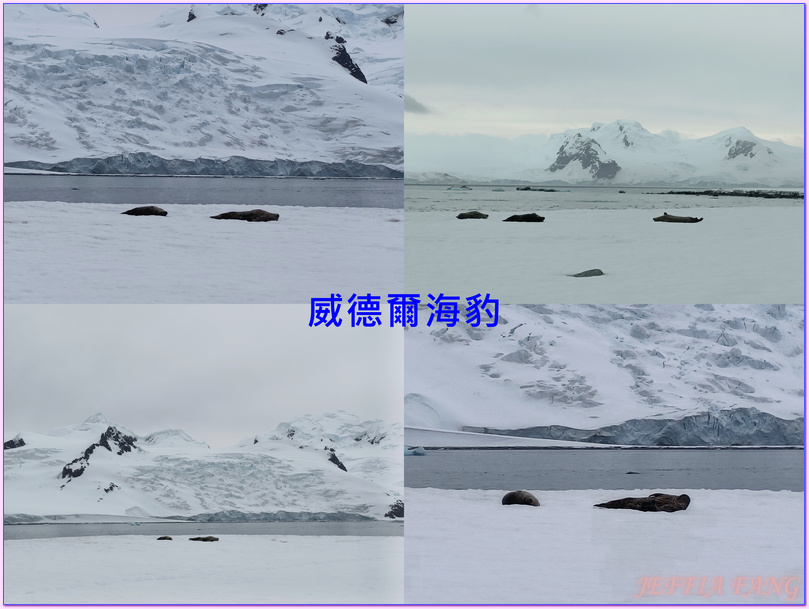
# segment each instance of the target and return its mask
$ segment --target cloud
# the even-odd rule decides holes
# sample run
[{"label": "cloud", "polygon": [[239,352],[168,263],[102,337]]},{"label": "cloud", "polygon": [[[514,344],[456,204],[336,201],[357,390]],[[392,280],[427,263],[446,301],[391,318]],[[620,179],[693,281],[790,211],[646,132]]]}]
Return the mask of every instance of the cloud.
[{"label": "cloud", "polygon": [[432,112],[429,108],[425,106],[409,95],[405,94],[404,99],[404,108],[405,112],[420,114],[431,114]]}]

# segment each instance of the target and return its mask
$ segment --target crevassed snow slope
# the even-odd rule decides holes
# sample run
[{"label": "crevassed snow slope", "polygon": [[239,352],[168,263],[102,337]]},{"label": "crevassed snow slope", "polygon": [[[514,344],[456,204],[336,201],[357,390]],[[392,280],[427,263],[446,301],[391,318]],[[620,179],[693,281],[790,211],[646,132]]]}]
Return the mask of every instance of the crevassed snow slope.
[{"label": "crevassed snow slope", "polygon": [[468,426],[507,429],[557,425],[593,430],[635,419],[682,419],[687,416],[750,407],[789,421],[803,417],[804,392],[803,305],[532,305],[500,307],[500,324],[494,328],[471,328],[462,323],[451,329],[442,324],[412,328],[405,333],[405,426],[456,431]]},{"label": "crevassed snow slope", "polygon": [[[111,423],[100,414],[89,418],[84,423],[43,433],[23,432],[15,437],[25,445],[4,449],[5,514],[51,515],[58,514],[102,514],[137,517],[189,516],[224,513],[219,518],[228,519],[233,515],[283,512],[341,514],[382,519],[396,501],[402,499],[403,478],[402,465],[403,453],[401,425],[361,420],[343,411],[320,418],[311,417],[280,426],[273,434],[254,436],[234,447],[214,450],[177,429],[139,436]],[[299,430],[294,440],[285,434],[292,429]],[[334,430],[325,435],[319,433],[323,428]]]},{"label": "crevassed snow slope", "polygon": [[[49,162],[147,152],[164,159],[227,158],[233,156],[270,160],[357,162],[401,169],[403,137],[403,8],[395,5],[173,5],[151,24],[122,28],[98,28],[89,15],[77,15],[63,5],[4,5],[4,162],[31,160]],[[341,46],[366,77],[366,85],[333,59]]]}]

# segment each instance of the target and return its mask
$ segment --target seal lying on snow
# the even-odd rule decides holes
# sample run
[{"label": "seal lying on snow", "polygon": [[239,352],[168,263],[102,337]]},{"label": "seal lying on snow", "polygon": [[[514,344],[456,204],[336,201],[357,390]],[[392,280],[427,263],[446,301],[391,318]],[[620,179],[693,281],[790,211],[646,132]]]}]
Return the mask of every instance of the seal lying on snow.
[{"label": "seal lying on snow", "polygon": [[652,219],[656,222],[663,222],[686,223],[694,223],[701,222],[704,218],[689,217],[668,215],[665,211],[663,215]]},{"label": "seal lying on snow", "polygon": [[161,208],[154,206],[143,206],[127,210],[129,211],[122,212],[122,215],[128,215],[139,216],[148,215],[167,216],[167,212]]},{"label": "seal lying on snow", "polygon": [[279,214],[269,212],[259,209],[248,211],[233,211],[220,214],[215,216],[211,216],[212,219],[233,219],[242,220],[250,222],[256,222],[277,221],[279,218]]},{"label": "seal lying on snow", "polygon": [[673,512],[687,509],[690,502],[690,497],[686,494],[677,496],[659,493],[655,493],[643,498],[627,498],[615,500],[600,504],[596,504],[595,507],[609,508],[614,509],[631,509],[649,512]]},{"label": "seal lying on snow", "polygon": [[502,221],[506,222],[543,222],[546,218],[534,213],[530,213],[526,214],[521,214],[513,215]]},{"label": "seal lying on snow", "polygon": [[513,491],[506,494],[502,500],[502,505],[522,505],[541,506],[538,500],[532,493],[522,490],[518,491]]},{"label": "seal lying on snow", "polygon": [[457,215],[457,219],[487,219],[489,215],[478,211],[470,211],[468,212],[463,212]]}]

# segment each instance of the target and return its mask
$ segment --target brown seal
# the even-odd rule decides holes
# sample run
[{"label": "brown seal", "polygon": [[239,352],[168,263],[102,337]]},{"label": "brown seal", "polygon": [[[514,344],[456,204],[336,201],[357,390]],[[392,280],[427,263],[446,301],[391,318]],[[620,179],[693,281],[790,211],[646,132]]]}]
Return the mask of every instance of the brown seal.
[{"label": "brown seal", "polygon": [[243,211],[233,211],[220,214],[215,216],[211,216],[212,219],[231,219],[242,220],[250,222],[258,222],[277,221],[279,218],[279,214],[265,211],[267,210],[255,209],[257,210]]},{"label": "brown seal", "polygon": [[662,216],[657,217],[653,219],[656,222],[662,222],[685,223],[694,223],[701,222],[704,218],[690,217],[680,216],[676,216],[670,215],[665,212]]},{"label": "brown seal", "polygon": [[463,212],[457,215],[457,219],[487,219],[489,215],[478,211],[470,211],[468,212]]},{"label": "brown seal", "polygon": [[643,498],[627,498],[615,500],[600,504],[596,504],[595,507],[615,509],[630,509],[649,512],[673,512],[682,510],[686,510],[690,503],[690,497],[686,494],[677,496],[659,493],[655,493]]},{"label": "brown seal", "polygon": [[538,500],[532,493],[522,490],[518,491],[513,491],[506,494],[502,499],[502,505],[520,505],[541,506]]},{"label": "brown seal", "polygon": [[129,211],[122,212],[122,215],[126,215],[141,216],[148,215],[167,216],[167,212],[161,208],[154,206],[143,206],[127,210]]}]

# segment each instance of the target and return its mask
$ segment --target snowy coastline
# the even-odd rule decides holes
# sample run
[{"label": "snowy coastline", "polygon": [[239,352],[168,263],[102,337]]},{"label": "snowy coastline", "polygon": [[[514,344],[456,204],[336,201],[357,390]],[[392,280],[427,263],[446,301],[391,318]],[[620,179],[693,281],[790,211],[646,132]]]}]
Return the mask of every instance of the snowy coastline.
[{"label": "snowy coastline", "polygon": [[[672,489],[553,491],[531,490],[540,500],[540,507],[500,505],[504,491],[419,489],[407,487],[408,509],[405,556],[405,602],[412,604],[474,603],[505,604],[739,604],[804,603],[803,505],[804,493],[736,490]],[[626,496],[642,497],[652,492],[688,493],[692,501],[687,510],[673,513],[598,509],[593,504]]]},{"label": "snowy coastline", "polygon": [[232,210],[228,205],[162,205],[168,217],[131,217],[121,214],[126,208],[106,203],[6,202],[4,206],[5,303],[183,303],[309,303],[312,297],[369,292],[381,295],[401,291],[404,261],[402,209],[261,206],[280,215],[279,222],[261,223],[210,220],[210,216]]}]

